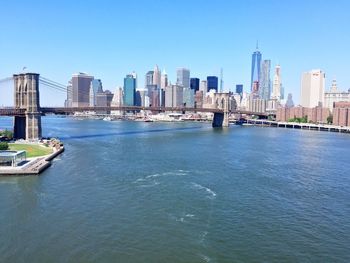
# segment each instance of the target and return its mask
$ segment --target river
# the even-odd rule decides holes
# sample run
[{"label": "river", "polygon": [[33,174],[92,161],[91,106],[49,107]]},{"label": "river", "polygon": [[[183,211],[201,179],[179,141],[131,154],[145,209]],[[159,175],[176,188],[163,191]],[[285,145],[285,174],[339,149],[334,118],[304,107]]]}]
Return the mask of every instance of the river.
[{"label": "river", "polygon": [[[212,129],[209,123],[150,123],[121,121],[79,120],[68,118],[43,117],[43,135],[59,137],[64,143],[66,151],[53,161],[53,165],[40,176],[14,177],[0,177],[0,262],[223,262],[350,262],[350,135],[344,134],[276,128],[248,127],[231,126],[227,129]],[[0,118],[0,128],[11,128],[12,122],[11,118]]]}]

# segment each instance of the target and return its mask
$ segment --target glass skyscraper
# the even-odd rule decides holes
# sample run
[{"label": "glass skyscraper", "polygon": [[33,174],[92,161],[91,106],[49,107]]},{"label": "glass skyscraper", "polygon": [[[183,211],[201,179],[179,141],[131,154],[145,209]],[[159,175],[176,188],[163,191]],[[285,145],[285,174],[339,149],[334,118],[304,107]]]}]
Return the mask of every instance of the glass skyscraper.
[{"label": "glass skyscraper", "polygon": [[212,88],[213,89],[217,92],[218,92],[218,77],[216,76],[208,76],[207,79],[207,89],[209,92]]},{"label": "glass skyscraper", "polygon": [[256,50],[252,55],[251,75],[251,91],[253,91],[253,86],[254,82],[257,82],[259,86],[260,82],[260,71],[262,55],[258,49],[258,45],[257,44]]},{"label": "glass skyscraper", "polygon": [[243,85],[241,84],[237,84],[236,87],[236,93],[238,94],[242,94],[243,92]]},{"label": "glass skyscraper", "polygon": [[128,74],[124,79],[124,96],[123,94],[124,104],[126,106],[133,106],[135,105],[136,93],[136,75],[134,74]]},{"label": "glass skyscraper", "polygon": [[182,68],[178,68],[177,71],[177,85],[180,85],[184,87],[185,88],[190,88],[190,70],[188,69]]},{"label": "glass skyscraper", "polygon": [[271,95],[271,80],[270,76],[271,62],[270,60],[263,60],[262,64],[261,65],[260,82],[259,83],[259,97],[266,100],[270,99]]},{"label": "glass skyscraper", "polygon": [[200,81],[199,78],[191,78],[190,81],[190,88],[195,91],[195,92],[199,90],[199,85]]}]

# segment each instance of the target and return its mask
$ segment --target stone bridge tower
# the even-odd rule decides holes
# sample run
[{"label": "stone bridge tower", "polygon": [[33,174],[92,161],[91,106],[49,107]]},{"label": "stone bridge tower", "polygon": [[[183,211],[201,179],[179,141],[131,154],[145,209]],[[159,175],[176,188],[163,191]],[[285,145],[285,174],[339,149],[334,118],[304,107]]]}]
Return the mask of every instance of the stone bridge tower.
[{"label": "stone bridge tower", "polygon": [[218,109],[223,110],[223,113],[216,113],[214,114],[213,123],[213,127],[228,127],[229,125],[229,112],[231,111],[231,107],[230,94],[228,93],[215,93],[214,96],[215,108]]},{"label": "stone bridge tower", "polygon": [[14,83],[14,93],[15,105],[14,103],[16,109],[25,109],[25,116],[16,116],[14,119],[14,137],[17,139],[33,140],[37,140],[42,137],[41,118],[40,106],[39,97],[39,74],[33,73],[22,73],[13,75]]}]

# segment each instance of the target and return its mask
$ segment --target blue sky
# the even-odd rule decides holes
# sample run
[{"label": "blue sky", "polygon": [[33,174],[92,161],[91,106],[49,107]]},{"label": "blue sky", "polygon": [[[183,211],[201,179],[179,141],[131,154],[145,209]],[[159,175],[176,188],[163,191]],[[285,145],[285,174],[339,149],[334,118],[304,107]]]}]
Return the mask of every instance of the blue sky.
[{"label": "blue sky", "polygon": [[[328,89],[332,78],[336,77],[340,88],[346,90],[350,88],[350,76],[348,67],[350,40],[350,0],[307,0],[281,1],[273,0],[257,1],[191,0],[105,1],[33,1],[2,1],[0,11],[0,80],[19,71],[25,66],[31,71],[37,72],[47,78],[66,84],[73,73],[81,71],[89,73],[102,80],[104,88],[114,91],[115,87],[122,85],[124,76],[133,70],[137,72],[139,86],[144,85],[144,74],[158,64],[161,69],[165,68],[172,82],[176,81],[176,67],[186,67],[191,69],[191,76],[203,79],[208,75],[219,75],[221,66],[224,71],[225,90],[234,89],[235,84],[243,83],[245,90],[249,90],[251,58],[257,39],[264,59],[271,59],[273,68],[279,62],[281,66],[282,80],[286,93],[293,93],[295,101],[299,101],[301,72],[321,67],[326,73]],[[66,95],[47,89],[42,89],[41,105],[62,105]],[[0,84],[0,105],[12,105],[12,89],[11,85]]]}]

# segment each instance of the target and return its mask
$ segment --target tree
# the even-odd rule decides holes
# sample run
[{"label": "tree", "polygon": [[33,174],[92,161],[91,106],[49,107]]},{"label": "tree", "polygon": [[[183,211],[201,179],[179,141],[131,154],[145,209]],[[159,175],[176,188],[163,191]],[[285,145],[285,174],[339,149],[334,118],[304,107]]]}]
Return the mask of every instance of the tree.
[{"label": "tree", "polygon": [[327,117],[327,124],[332,124],[333,122],[333,115],[331,115]]},{"label": "tree", "polygon": [[7,150],[9,147],[7,142],[0,142],[0,150]]}]

